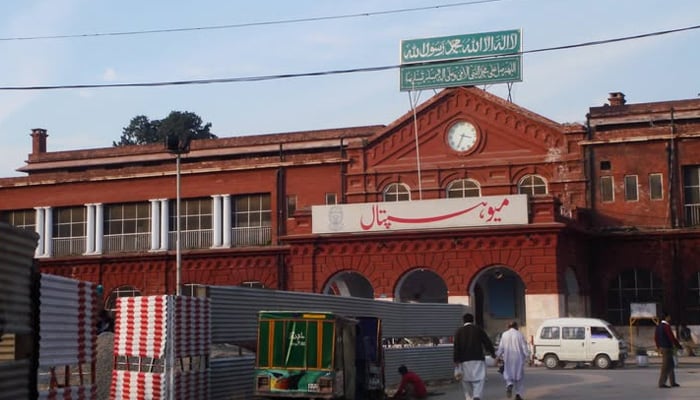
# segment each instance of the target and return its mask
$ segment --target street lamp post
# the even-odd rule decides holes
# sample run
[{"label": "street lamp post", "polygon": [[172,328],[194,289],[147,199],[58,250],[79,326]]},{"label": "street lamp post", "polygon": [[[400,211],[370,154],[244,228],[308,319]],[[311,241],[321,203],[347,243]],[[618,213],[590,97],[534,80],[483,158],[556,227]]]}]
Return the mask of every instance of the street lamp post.
[{"label": "street lamp post", "polygon": [[182,269],[181,246],[181,159],[181,155],[189,152],[191,137],[189,133],[179,134],[170,132],[166,135],[165,142],[165,146],[168,151],[176,155],[176,295],[181,296],[181,273]]}]

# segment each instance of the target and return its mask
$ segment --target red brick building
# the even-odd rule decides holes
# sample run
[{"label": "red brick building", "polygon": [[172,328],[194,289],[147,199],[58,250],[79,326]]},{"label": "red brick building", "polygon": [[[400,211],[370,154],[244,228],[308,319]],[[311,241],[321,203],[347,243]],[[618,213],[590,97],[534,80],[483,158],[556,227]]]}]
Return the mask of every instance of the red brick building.
[{"label": "red brick building", "polygon": [[[689,324],[700,324],[700,129],[700,99],[628,105],[621,93],[611,93],[610,104],[589,109],[587,124],[559,124],[475,87],[446,89],[387,126],[372,126],[195,141],[181,163],[181,279],[186,291],[198,284],[244,285],[405,301],[466,303],[474,306],[479,320],[490,330],[501,330],[506,320],[517,319],[530,328],[546,317],[591,314],[621,325],[628,324],[630,302],[659,302]],[[37,256],[43,271],[103,284],[107,307],[120,295],[176,293],[176,159],[159,144],[48,153],[47,131],[35,128],[24,177],[0,179],[0,215],[3,220],[41,233]]]}]

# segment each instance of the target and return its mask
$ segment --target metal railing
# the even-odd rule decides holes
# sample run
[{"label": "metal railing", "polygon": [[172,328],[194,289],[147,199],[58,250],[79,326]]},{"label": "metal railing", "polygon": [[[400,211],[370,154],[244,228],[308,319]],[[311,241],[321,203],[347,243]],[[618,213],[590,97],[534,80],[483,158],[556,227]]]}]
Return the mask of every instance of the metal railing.
[{"label": "metal railing", "polygon": [[685,204],[685,226],[690,227],[695,227],[700,226],[700,204]]},{"label": "metal railing", "polygon": [[80,237],[56,237],[52,238],[52,256],[63,256],[82,255],[86,250],[86,236]]},{"label": "metal railing", "polygon": [[106,253],[120,253],[125,252],[146,251],[150,249],[151,245],[151,237],[150,233],[139,233],[137,234],[122,234],[104,235],[103,240],[103,251]]},{"label": "metal railing", "polygon": [[271,226],[262,226],[260,227],[236,227],[232,228],[232,247],[259,246],[266,246],[271,244]]},{"label": "metal railing", "polygon": [[[210,248],[213,243],[213,234],[211,229],[207,229],[201,230],[180,231],[180,238],[181,242],[180,245],[181,249],[199,249]],[[170,250],[174,250],[176,247],[176,232],[171,231],[169,234],[169,239],[168,246]]]}]

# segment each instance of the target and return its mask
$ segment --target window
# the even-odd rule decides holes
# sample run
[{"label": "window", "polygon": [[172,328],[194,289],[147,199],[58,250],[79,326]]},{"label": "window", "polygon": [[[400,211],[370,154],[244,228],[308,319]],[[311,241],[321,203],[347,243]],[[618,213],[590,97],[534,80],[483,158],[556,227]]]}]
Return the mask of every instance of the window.
[{"label": "window", "polygon": [[638,201],[638,179],[636,175],[628,175],[624,177],[624,181],[625,201]]},{"label": "window", "polygon": [[135,288],[131,286],[120,286],[112,291],[108,297],[105,303],[105,309],[112,312],[115,312],[117,308],[117,299],[123,297],[134,297],[141,296],[141,292]]},{"label": "window", "polygon": [[126,204],[114,204],[106,206],[104,212],[104,252],[122,252],[144,250],[150,249],[150,232],[151,226],[150,205],[147,203],[130,203]]},{"label": "window", "polygon": [[634,269],[623,272],[612,280],[609,286],[607,300],[607,320],[614,325],[625,325],[629,323],[630,311],[630,303],[662,303],[662,289],[660,279],[649,270],[639,269]]},{"label": "window", "polygon": [[0,216],[0,220],[20,228],[32,231],[35,231],[36,211],[32,209],[23,210],[9,211],[3,212]]},{"label": "window", "polygon": [[383,195],[385,203],[386,202],[410,201],[410,192],[408,188],[405,184],[397,183],[392,183],[385,188]]},{"label": "window", "polygon": [[602,176],[600,179],[600,194],[602,202],[614,202],[614,195],[613,176]]},{"label": "window", "polygon": [[688,285],[688,290],[685,302],[686,306],[684,318],[689,325],[696,325],[700,324],[700,272],[696,272],[692,276]]},{"label": "window", "polygon": [[52,232],[53,236],[52,243],[52,253],[56,256],[79,255],[84,253],[86,248],[86,207],[67,207],[55,209],[53,215]]},{"label": "window", "polygon": [[686,226],[696,226],[700,225],[700,166],[693,166],[683,168],[684,190],[684,197],[685,219]]},{"label": "window", "polygon": [[609,171],[611,168],[611,162],[609,161],[601,161],[600,164],[600,170]]},{"label": "window", "polygon": [[182,290],[182,295],[192,297],[200,297],[204,298],[208,297],[208,286],[204,285],[190,283],[183,285]]},{"label": "window", "polygon": [[232,242],[234,246],[255,246],[268,245],[272,243],[271,232],[271,199],[269,194],[255,194],[251,195],[242,195],[233,197],[232,216],[233,220],[232,225]]},{"label": "window", "polygon": [[547,195],[547,186],[544,180],[541,176],[537,175],[528,175],[522,178],[518,186],[518,193],[522,194],[526,194],[531,196]]},{"label": "window", "polygon": [[543,327],[540,334],[540,338],[543,339],[549,339],[547,340],[555,339],[559,339],[560,337],[560,332],[559,327]]},{"label": "window", "polygon": [[581,340],[585,339],[585,327],[562,327],[562,339],[567,340]]},{"label": "window", "polygon": [[612,339],[612,335],[608,330],[603,327],[601,327],[591,326],[591,339],[604,339],[602,338]]},{"label": "window", "polygon": [[[212,198],[195,198],[193,199],[181,199],[180,203],[180,245],[182,249],[209,248],[212,244]],[[177,244],[176,240],[177,222],[177,202],[175,200],[171,202],[169,209],[169,228],[170,232],[169,243],[170,248],[175,248]]]},{"label": "window", "polygon": [[286,197],[287,213],[287,218],[292,218],[297,208],[297,196],[295,195],[289,195]]},{"label": "window", "polygon": [[481,195],[480,190],[480,186],[476,181],[469,179],[460,179],[462,180],[457,180],[450,183],[447,188],[447,198],[457,198],[474,197],[478,197]]},{"label": "window", "polygon": [[262,282],[256,281],[243,281],[239,286],[243,287],[252,288],[256,288],[260,289],[265,288],[265,286]]},{"label": "window", "polygon": [[328,205],[332,205],[337,204],[337,197],[336,193],[326,193],[325,196],[325,204]]},{"label": "window", "polygon": [[659,173],[649,174],[649,191],[651,200],[663,200],[663,175]]}]

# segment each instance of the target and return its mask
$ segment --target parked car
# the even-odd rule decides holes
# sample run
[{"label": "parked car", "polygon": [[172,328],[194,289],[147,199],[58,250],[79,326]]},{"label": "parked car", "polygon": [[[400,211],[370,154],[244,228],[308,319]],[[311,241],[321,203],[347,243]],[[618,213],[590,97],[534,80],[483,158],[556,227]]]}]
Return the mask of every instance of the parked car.
[{"label": "parked car", "polygon": [[591,364],[601,369],[612,368],[618,366],[623,366],[628,354],[628,345],[616,331],[612,325],[604,320],[592,318],[560,318],[543,321],[534,338],[535,359],[542,361],[548,369],[563,368],[569,362],[574,362],[578,364]]}]

